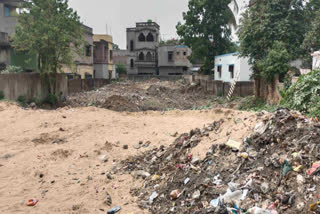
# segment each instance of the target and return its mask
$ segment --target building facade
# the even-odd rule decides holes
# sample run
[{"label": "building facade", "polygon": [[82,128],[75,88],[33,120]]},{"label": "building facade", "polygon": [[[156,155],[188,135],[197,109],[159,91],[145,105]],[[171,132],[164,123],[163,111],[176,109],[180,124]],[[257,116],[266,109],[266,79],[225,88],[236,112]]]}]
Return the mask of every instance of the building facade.
[{"label": "building facade", "polygon": [[235,79],[238,71],[239,72],[240,71],[237,81],[250,81],[250,77],[252,73],[251,67],[248,63],[248,59],[247,58],[239,57],[237,53],[229,53],[231,54],[226,54],[218,56],[215,57],[215,59],[214,80],[218,80],[226,82],[233,82]]},{"label": "building facade", "polygon": [[180,75],[185,74],[190,71],[192,65],[188,59],[188,58],[191,54],[191,50],[188,46],[182,45],[161,45],[158,49],[158,63],[159,75],[161,76],[176,75]]},{"label": "building facade", "polygon": [[92,78],[94,77],[93,56],[93,29],[87,26],[83,25],[82,24],[83,32],[83,37],[85,41],[85,43],[83,47],[81,47],[81,48],[83,52],[79,53],[76,51],[73,52],[73,63],[71,67],[65,66],[62,69],[64,73],[67,73],[69,78],[74,78],[75,75],[80,77],[82,79]]},{"label": "building facade", "polygon": [[10,42],[10,38],[15,31],[15,28],[17,24],[18,8],[21,3],[21,0],[0,0],[0,70],[6,69],[9,65],[18,66],[22,68],[26,71],[33,71],[37,70],[37,56],[23,53],[18,53],[11,47]]},{"label": "building facade", "polygon": [[108,79],[115,79],[116,77],[115,66],[113,60],[113,40],[112,36],[108,35],[94,35],[94,53],[93,51],[94,58],[94,62],[95,78]]},{"label": "building facade", "polygon": [[136,28],[127,28],[126,33],[127,31],[127,45],[128,57],[129,65],[127,70],[129,75],[157,75],[158,53],[159,41],[160,27],[157,23],[153,22],[142,22],[140,23],[136,23]]}]

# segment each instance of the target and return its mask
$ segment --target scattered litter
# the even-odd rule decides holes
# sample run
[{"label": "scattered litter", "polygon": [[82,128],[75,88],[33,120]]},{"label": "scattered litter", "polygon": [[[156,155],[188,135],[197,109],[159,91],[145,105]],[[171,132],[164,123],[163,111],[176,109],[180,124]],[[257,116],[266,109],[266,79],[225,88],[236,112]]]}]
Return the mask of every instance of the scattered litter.
[{"label": "scattered litter", "polygon": [[35,206],[39,201],[39,200],[35,198],[33,199],[28,200],[27,205],[28,206]]}]

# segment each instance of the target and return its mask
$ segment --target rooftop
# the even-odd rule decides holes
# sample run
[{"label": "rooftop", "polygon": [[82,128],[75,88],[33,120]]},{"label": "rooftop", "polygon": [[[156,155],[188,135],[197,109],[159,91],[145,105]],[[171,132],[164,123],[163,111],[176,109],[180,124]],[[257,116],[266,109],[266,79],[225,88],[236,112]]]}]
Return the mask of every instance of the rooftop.
[{"label": "rooftop", "polygon": [[113,39],[111,35],[103,34],[94,34],[93,37],[94,42],[98,42],[102,40],[107,41],[105,42],[113,43]]}]

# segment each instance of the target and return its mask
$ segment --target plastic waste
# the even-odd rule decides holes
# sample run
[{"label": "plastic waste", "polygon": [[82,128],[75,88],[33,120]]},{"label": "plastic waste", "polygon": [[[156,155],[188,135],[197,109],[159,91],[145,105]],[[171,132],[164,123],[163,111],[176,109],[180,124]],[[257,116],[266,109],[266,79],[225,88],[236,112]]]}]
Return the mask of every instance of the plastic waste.
[{"label": "plastic waste", "polygon": [[318,161],[319,162],[315,162],[312,166],[312,168],[307,171],[307,174],[311,176],[315,174],[315,173],[319,171],[320,167],[320,162]]},{"label": "plastic waste", "polygon": [[35,198],[33,199],[28,200],[27,205],[28,206],[35,206],[39,201],[39,200]]},{"label": "plastic waste", "polygon": [[158,194],[155,190],[150,197],[149,200],[150,204],[152,204],[155,198],[156,199],[158,196]]},{"label": "plastic waste", "polygon": [[285,176],[291,171],[293,171],[292,165],[286,160],[284,160],[282,164],[282,168],[281,166],[282,170],[282,175]]},{"label": "plastic waste", "polygon": [[175,200],[175,199],[179,198],[180,194],[180,192],[177,188],[177,190],[173,190],[170,194],[170,196],[171,200]]},{"label": "plastic waste", "polygon": [[184,181],[184,185],[188,184],[190,180],[190,178],[186,178]]},{"label": "plastic waste", "polygon": [[107,214],[113,214],[121,210],[121,208],[122,207],[119,206],[115,207],[111,209],[108,211],[107,210]]},{"label": "plastic waste", "polygon": [[231,148],[238,150],[240,150],[242,144],[243,143],[239,142],[229,139],[229,140],[225,145]]}]

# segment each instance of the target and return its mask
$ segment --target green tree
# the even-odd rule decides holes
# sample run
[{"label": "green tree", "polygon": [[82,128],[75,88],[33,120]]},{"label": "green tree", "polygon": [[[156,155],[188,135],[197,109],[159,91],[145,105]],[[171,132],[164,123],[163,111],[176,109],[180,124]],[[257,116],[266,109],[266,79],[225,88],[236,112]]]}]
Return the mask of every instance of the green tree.
[{"label": "green tree", "polygon": [[192,49],[192,54],[190,58],[191,62],[195,62],[199,60],[204,61],[204,66],[202,69],[205,73],[209,74],[214,67],[214,56],[231,51],[232,43],[230,40],[230,36],[231,32],[229,28],[228,24],[232,17],[232,13],[228,6],[231,0],[189,0],[189,11],[183,14],[184,24],[180,23],[176,26],[178,35],[181,37],[181,41]]},{"label": "green tree", "polygon": [[[270,47],[274,47],[274,44],[278,44],[279,40],[281,43],[281,47],[285,49],[289,56],[289,61],[299,58],[304,54],[303,50],[301,46],[303,42],[305,34],[309,28],[307,21],[306,6],[303,0],[255,0],[251,5],[245,13],[244,13],[238,33],[240,43],[239,52],[241,56],[249,57],[250,61],[254,66],[254,76],[260,76],[262,71],[261,66],[257,66],[258,63],[266,59],[269,55]],[[284,65],[289,62],[282,62]],[[270,76],[265,74],[263,76],[265,77]]]},{"label": "green tree", "polygon": [[277,41],[276,41],[271,48],[268,49],[268,53],[265,59],[257,62],[260,72],[261,70],[261,76],[269,83],[270,83],[274,80],[274,76],[278,74],[283,77],[289,70],[290,66],[289,62],[290,58],[288,52],[285,47],[284,43]]},{"label": "green tree", "polygon": [[117,44],[113,44],[113,50],[120,50],[119,46]]},{"label": "green tree", "polygon": [[127,72],[126,65],[124,64],[116,64],[116,73],[121,74],[126,74]]},{"label": "green tree", "polygon": [[49,81],[49,91],[52,95],[56,93],[55,85],[56,81],[55,76],[61,70],[63,65],[71,66],[73,55],[76,51],[79,55],[83,55],[84,39],[83,41],[82,34],[83,30],[79,17],[75,11],[69,7],[68,0],[26,0],[23,5],[24,10],[18,17],[18,23],[15,34],[13,37],[13,45],[16,50],[21,51],[25,51],[33,54],[37,54],[39,70],[44,77]]}]

